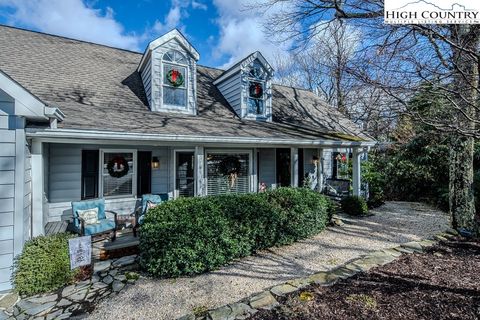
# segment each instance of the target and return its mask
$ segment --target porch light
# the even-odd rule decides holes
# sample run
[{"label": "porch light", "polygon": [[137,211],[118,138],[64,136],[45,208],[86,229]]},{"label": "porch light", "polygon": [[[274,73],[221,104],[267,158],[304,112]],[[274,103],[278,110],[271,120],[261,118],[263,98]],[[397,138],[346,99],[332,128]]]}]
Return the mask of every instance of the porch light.
[{"label": "porch light", "polygon": [[153,169],[157,169],[160,168],[160,164],[159,159],[158,157],[153,157],[152,160],[152,167]]},{"label": "porch light", "polygon": [[319,160],[319,159],[317,155],[313,155],[311,162],[311,163],[315,165],[318,164]]}]

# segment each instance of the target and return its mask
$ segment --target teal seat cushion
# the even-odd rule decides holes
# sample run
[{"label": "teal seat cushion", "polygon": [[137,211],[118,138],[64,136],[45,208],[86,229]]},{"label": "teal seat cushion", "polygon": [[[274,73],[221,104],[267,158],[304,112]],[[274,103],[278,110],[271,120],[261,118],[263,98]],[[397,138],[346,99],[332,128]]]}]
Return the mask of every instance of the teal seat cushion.
[{"label": "teal seat cushion", "polygon": [[85,235],[93,235],[105,232],[111,230],[115,229],[115,222],[111,220],[104,219],[99,222],[100,223],[85,225],[84,227],[84,231]]},{"label": "teal seat cushion", "polygon": [[102,220],[106,219],[105,208],[105,200],[103,199],[96,199],[92,200],[76,201],[71,203],[74,223],[75,228],[80,229],[80,222],[78,218],[78,210],[82,210],[98,208],[98,220]]},{"label": "teal seat cushion", "polygon": [[144,219],[144,215],[146,212],[148,202],[150,202],[154,204],[159,204],[165,201],[168,201],[169,198],[167,193],[162,193],[164,194],[146,194],[142,195],[141,207],[142,209],[138,221],[139,224],[143,224],[142,223]]}]

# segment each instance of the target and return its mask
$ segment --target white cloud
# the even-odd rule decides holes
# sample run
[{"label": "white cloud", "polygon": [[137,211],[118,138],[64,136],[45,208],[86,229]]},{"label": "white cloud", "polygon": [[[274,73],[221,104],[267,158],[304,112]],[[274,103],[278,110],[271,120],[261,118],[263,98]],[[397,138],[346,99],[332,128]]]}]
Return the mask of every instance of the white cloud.
[{"label": "white cloud", "polygon": [[209,7],[205,4],[199,1],[197,1],[193,0],[192,3],[192,8],[194,9],[207,10],[208,8]]},{"label": "white cloud", "polygon": [[81,0],[0,0],[0,6],[14,8],[12,15],[11,13],[7,17],[9,24],[36,29],[40,31],[92,42],[99,43],[116,47],[134,50],[139,50],[141,41],[138,35],[126,33],[123,26],[114,19],[114,10],[108,7],[104,14],[101,10],[90,7]]},{"label": "white cloud", "polygon": [[264,30],[262,23],[265,19],[265,13],[258,10],[249,9],[249,5],[253,3],[252,0],[214,0],[213,2],[217,9],[219,16],[217,23],[220,29],[220,37],[217,44],[212,53],[215,58],[227,57],[227,62],[220,67],[225,68],[244,58],[249,54],[255,51],[261,51],[268,61],[273,61],[275,56],[284,53],[291,45],[287,42],[282,44],[274,43],[269,40]]}]

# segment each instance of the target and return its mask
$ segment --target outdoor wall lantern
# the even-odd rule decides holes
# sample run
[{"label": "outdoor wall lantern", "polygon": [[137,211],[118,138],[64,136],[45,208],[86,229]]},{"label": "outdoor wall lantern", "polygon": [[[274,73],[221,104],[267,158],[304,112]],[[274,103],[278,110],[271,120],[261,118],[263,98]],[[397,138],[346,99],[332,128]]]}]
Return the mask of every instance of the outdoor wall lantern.
[{"label": "outdoor wall lantern", "polygon": [[319,163],[319,159],[317,155],[313,155],[311,162],[312,164],[317,165]]},{"label": "outdoor wall lantern", "polygon": [[153,157],[152,160],[152,168],[155,169],[159,169],[160,167],[160,162],[158,157]]}]

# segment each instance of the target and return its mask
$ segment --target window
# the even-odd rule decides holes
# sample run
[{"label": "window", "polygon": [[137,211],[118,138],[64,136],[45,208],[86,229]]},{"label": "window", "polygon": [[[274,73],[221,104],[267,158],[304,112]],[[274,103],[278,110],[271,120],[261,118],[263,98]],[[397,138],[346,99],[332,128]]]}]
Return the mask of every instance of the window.
[{"label": "window", "polygon": [[248,113],[254,115],[265,115],[265,94],[264,90],[265,86],[265,79],[266,77],[265,72],[261,66],[255,64],[250,70],[248,77],[249,82],[248,87]]},{"label": "window", "polygon": [[187,60],[184,55],[179,52],[173,50],[164,54],[163,59],[163,79],[162,83],[163,89],[163,104],[169,106],[186,108],[187,104],[187,82],[188,78],[187,71]]},{"label": "window", "polygon": [[81,180],[81,199],[83,200],[90,199],[98,197],[99,165],[99,150],[82,150],[82,157]]},{"label": "window", "polygon": [[207,194],[211,195],[231,193],[248,193],[250,190],[250,153],[238,153],[220,152],[216,153],[212,152],[207,152]]},{"label": "window", "polygon": [[137,153],[133,150],[101,150],[101,160],[102,168],[100,180],[102,195],[105,197],[109,197],[135,195],[136,187],[136,161]]}]

